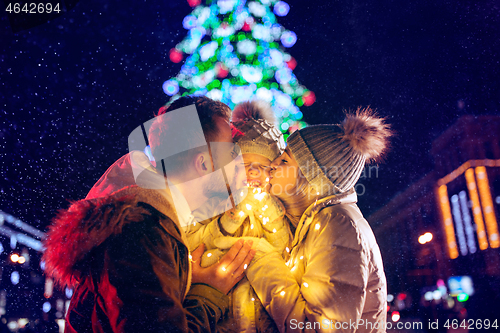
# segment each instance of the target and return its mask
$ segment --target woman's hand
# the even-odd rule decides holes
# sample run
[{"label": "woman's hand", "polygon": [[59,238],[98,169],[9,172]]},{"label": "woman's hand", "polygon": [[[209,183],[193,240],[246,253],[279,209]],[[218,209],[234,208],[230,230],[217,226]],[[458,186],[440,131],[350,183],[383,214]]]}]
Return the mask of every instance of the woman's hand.
[{"label": "woman's hand", "polygon": [[234,244],[228,252],[222,257],[218,263],[206,268],[201,268],[201,258],[206,248],[203,243],[191,254],[192,265],[192,283],[203,283],[211,286],[226,294],[244,277],[246,268],[255,255],[256,251],[251,249],[253,242],[240,240]]}]

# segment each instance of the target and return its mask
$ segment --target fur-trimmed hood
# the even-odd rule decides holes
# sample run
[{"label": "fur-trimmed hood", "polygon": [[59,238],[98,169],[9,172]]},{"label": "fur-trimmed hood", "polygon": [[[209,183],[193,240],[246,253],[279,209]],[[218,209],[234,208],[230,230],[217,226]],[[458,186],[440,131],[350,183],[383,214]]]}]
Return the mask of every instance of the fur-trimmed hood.
[{"label": "fur-trimmed hood", "polygon": [[175,226],[171,224],[163,226],[169,234],[181,242],[187,244],[186,238],[180,227],[171,198],[166,191],[152,190],[143,189],[136,186],[131,186],[116,192],[109,196],[91,199],[86,199],[75,202],[66,210],[62,210],[54,220],[47,233],[47,237],[44,244],[46,249],[43,258],[45,262],[47,274],[53,276],[57,283],[63,286],[74,286],[79,280],[83,272],[85,257],[91,250],[99,246],[112,235],[120,234],[124,226],[128,224],[143,221],[145,215],[152,214],[146,207],[137,203],[143,202],[150,205],[174,222]]}]

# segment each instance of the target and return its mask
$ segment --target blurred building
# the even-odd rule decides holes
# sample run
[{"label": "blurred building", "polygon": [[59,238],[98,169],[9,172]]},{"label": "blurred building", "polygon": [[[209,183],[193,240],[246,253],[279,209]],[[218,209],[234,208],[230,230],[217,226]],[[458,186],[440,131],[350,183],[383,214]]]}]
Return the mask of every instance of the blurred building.
[{"label": "blurred building", "polygon": [[[444,303],[450,296],[450,284],[460,280],[460,277],[469,276],[462,281],[472,280],[476,301],[481,294],[499,297],[500,263],[500,241],[499,234],[500,204],[500,116],[463,116],[452,126],[433,142],[431,153],[435,163],[435,168],[393,199],[385,206],[371,215],[368,219],[372,225],[381,248],[388,280],[389,293],[408,292],[413,298],[422,299],[425,294],[440,289],[436,287],[444,281],[447,288],[441,299]],[[423,301],[441,301],[435,293],[432,297]],[[455,303],[456,299],[449,302],[449,308]]]},{"label": "blurred building", "polygon": [[56,289],[52,280],[43,275],[44,265],[41,259],[43,249],[42,242],[46,234],[39,230],[7,213],[0,211],[0,325],[7,325],[11,331],[16,332],[26,327],[36,332],[59,332],[62,328],[63,322],[56,323],[64,317],[68,301],[72,295],[72,290],[63,291]]}]

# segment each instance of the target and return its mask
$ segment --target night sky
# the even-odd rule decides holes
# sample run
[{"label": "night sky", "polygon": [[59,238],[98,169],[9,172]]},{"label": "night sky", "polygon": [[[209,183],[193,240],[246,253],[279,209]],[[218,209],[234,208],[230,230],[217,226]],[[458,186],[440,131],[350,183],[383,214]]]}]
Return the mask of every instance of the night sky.
[{"label": "night sky", "polygon": [[[75,8],[48,23],[13,34],[5,13],[0,14],[0,106],[0,209],[44,230],[59,208],[66,208],[71,200],[82,199],[105,170],[128,149],[127,137],[132,130],[149,119],[169,98],[162,91],[162,83],[178,73],[182,66],[168,60],[168,51],[187,35],[181,20],[192,11],[186,1],[94,1],[81,0]],[[378,176],[360,180],[366,191],[359,199],[359,207],[368,216],[434,167],[429,152],[432,141],[462,115],[498,114],[500,99],[500,7],[497,1],[420,1],[288,1],[291,7],[288,16],[278,19],[279,24],[297,33],[298,41],[288,52],[299,62],[294,72],[300,82],[316,93],[317,101],[312,106],[301,108],[305,121],[311,124],[339,122],[343,117],[342,110],[370,105],[388,119],[397,133],[392,149],[379,169]]]}]

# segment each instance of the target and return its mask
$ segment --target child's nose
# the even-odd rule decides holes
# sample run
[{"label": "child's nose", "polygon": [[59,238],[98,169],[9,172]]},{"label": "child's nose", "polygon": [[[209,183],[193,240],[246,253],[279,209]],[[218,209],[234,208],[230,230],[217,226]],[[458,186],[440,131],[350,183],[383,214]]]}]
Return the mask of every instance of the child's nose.
[{"label": "child's nose", "polygon": [[249,176],[254,177],[258,177],[260,175],[260,171],[259,170],[254,168],[250,168],[248,172]]}]

